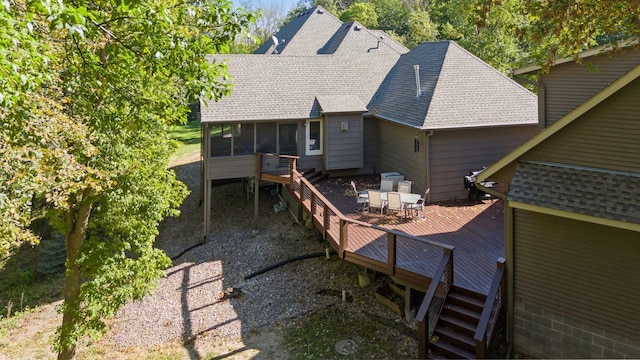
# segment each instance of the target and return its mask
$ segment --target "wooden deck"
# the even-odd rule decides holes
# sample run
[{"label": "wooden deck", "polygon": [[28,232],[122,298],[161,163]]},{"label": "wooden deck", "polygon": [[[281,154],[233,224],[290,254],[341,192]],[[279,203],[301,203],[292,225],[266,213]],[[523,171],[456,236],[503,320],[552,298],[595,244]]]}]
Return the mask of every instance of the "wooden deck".
[{"label": "wooden deck", "polygon": [[[494,201],[486,200],[480,203],[461,201],[433,204],[424,208],[420,217],[403,220],[398,216],[356,212],[356,200],[349,182],[358,178],[331,178],[314,186],[343,217],[354,220],[348,227],[348,243],[342,244],[345,251],[345,259],[387,273],[391,257],[395,257],[394,275],[410,282],[417,288],[429,282],[442,257],[442,247],[434,246],[431,242],[454,246],[454,285],[487,295],[496,269],[496,260],[504,256],[504,228],[503,205],[501,200]],[[322,223],[314,216],[314,221],[319,228],[326,227],[328,240],[342,238],[341,233],[347,232],[346,227],[342,227],[337,217],[329,217]],[[325,205],[315,199],[317,208]],[[389,231],[394,232],[393,240],[389,240]],[[309,199],[304,208],[312,208]],[[339,248],[340,244],[334,243],[334,248]],[[408,237],[402,234],[414,235]]]}]

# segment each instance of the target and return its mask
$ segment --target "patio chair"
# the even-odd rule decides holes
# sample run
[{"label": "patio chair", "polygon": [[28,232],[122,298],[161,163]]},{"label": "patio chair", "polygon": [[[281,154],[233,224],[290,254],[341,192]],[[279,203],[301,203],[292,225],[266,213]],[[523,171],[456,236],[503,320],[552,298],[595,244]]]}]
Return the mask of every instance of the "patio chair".
[{"label": "patio chair", "polygon": [[364,211],[368,210],[368,204],[369,200],[366,191],[361,192],[357,190],[357,187],[354,181],[351,181],[351,185],[355,193],[355,194],[357,201],[357,206],[356,211],[360,211],[364,212]]},{"label": "patio chair", "polygon": [[430,191],[430,188],[427,188],[423,197],[418,200],[415,204],[405,204],[405,212],[409,212],[412,217],[413,217],[415,212],[415,216],[418,216],[419,214],[423,209],[426,204],[427,199],[426,201],[428,195]]},{"label": "patio chair", "polygon": [[411,193],[411,190],[412,182],[407,180],[403,180],[398,182],[398,187],[397,191],[401,193]]},{"label": "patio chair", "polygon": [[393,180],[384,180],[384,178],[381,182],[380,191],[383,192],[389,192],[393,191]]},{"label": "patio chair", "polygon": [[387,211],[390,212],[395,212],[395,216],[396,215],[400,213],[402,216],[403,206],[401,199],[401,196],[399,192],[390,192],[388,193],[387,194]]},{"label": "patio chair", "polygon": [[380,191],[374,190],[368,190],[369,209],[371,213],[373,209],[380,209],[380,213],[382,214],[384,210],[387,205],[386,201],[382,200],[380,193]]}]

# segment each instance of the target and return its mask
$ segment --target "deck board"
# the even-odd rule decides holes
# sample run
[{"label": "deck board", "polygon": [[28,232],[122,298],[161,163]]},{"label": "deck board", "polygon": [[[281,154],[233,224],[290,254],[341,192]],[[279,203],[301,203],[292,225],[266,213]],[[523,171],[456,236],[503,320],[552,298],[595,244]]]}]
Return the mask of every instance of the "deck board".
[{"label": "deck board", "polygon": [[[376,225],[380,227],[397,230],[415,236],[437,242],[454,246],[454,285],[484,294],[488,292],[496,267],[496,260],[504,256],[504,228],[503,205],[501,200],[485,200],[479,203],[463,201],[437,203],[426,206],[421,213],[422,218],[402,219],[398,216],[356,211],[357,205],[350,184],[351,179],[332,178],[315,185],[317,189],[346,217]],[[398,268],[430,278],[437,267],[442,256],[441,251],[426,244],[398,236],[397,241],[396,264]],[[387,263],[387,237],[384,231],[351,224],[349,228],[349,242],[346,250],[369,259]]]}]

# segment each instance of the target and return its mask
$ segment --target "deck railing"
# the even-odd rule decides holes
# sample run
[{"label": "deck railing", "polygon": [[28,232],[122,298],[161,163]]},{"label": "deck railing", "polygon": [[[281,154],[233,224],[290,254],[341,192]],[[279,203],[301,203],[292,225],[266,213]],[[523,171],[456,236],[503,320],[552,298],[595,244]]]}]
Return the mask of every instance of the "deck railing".
[{"label": "deck railing", "polygon": [[435,274],[418,311],[415,319],[418,325],[419,358],[427,358],[428,350],[429,343],[434,331],[441,312],[453,283],[453,249],[447,249]]},{"label": "deck railing", "polygon": [[497,260],[497,267],[478,325],[474,338],[476,345],[476,359],[484,358],[486,348],[490,343],[493,332],[499,313],[504,301],[506,285],[505,280],[505,259],[501,258]]},{"label": "deck railing", "polygon": [[[427,292],[416,317],[419,325],[419,350],[426,351],[428,342],[453,282],[453,246],[448,245],[410,235],[396,230],[388,229],[346,217],[321,194],[316,188],[297,171],[293,169],[290,187],[298,199],[300,207],[308,210],[312,221],[317,228],[321,229],[323,236],[337,251],[341,258],[350,257],[357,258],[357,256],[349,251],[350,227],[363,227],[379,233],[386,237],[386,262],[383,266],[376,265],[377,261],[371,261],[370,266],[380,272],[392,276],[396,275],[396,271],[402,271],[396,261],[396,256],[399,243],[407,241],[415,241],[425,246],[425,252],[432,253],[431,250],[427,251],[426,247],[439,248],[443,253],[430,284],[424,284]],[[439,259],[434,253],[434,260]],[[367,261],[362,257],[360,261]]]},{"label": "deck railing", "polygon": [[268,181],[290,185],[296,169],[296,163],[299,156],[285,155],[280,155],[268,153],[256,153],[257,160],[256,163],[256,172],[260,180]]}]

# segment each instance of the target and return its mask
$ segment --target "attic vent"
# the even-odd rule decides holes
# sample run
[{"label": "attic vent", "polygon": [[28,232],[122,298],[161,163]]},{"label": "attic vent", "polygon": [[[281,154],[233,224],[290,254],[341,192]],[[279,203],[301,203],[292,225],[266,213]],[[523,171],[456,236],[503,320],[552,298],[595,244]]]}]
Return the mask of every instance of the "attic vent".
[{"label": "attic vent", "polygon": [[414,65],[415,78],[416,82],[416,98],[420,97],[423,93],[421,89],[420,82],[419,65],[415,64],[417,65]]}]

